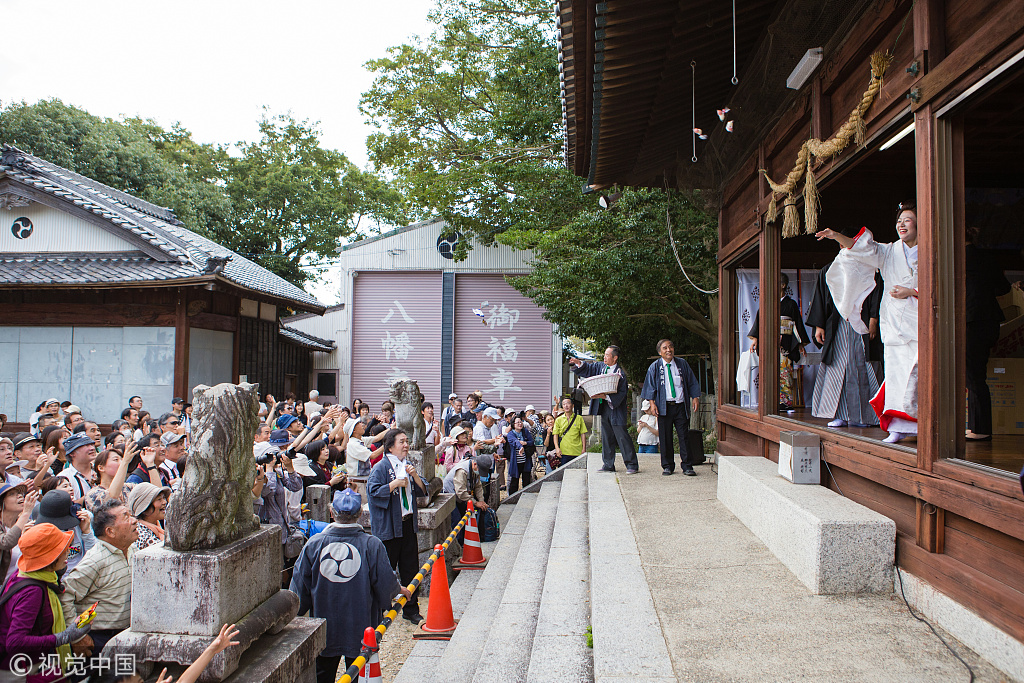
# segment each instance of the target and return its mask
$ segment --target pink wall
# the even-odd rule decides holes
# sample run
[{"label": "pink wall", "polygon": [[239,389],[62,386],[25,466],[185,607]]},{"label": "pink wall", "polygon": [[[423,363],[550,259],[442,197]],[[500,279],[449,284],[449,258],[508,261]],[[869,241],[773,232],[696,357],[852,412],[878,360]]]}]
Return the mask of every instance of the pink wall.
[{"label": "pink wall", "polygon": [[360,272],[354,280],[352,330],[352,398],[367,401],[374,412],[388,396],[389,377],[408,377],[418,382],[421,391],[429,400],[436,401],[440,391],[442,272],[391,271],[387,272]]},{"label": "pink wall", "polygon": [[[486,403],[520,409],[531,403],[539,410],[551,409],[552,324],[542,317],[542,309],[506,283],[503,276],[487,274],[457,274],[455,279],[454,392],[463,398],[474,390],[482,390]],[[481,309],[486,317],[482,320],[471,309]]]}]

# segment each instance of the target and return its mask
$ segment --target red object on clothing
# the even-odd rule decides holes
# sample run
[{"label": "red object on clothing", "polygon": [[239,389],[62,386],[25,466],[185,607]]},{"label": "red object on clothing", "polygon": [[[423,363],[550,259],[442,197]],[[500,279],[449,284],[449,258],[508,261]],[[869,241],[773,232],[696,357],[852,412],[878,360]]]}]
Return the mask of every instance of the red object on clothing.
[{"label": "red object on clothing", "polygon": [[884,408],[885,400],[885,383],[884,381],[876,394],[869,402],[876,413],[879,417],[881,428],[888,432],[890,424],[894,418],[900,418],[910,421],[917,422],[917,418],[909,415],[903,411],[891,410],[886,411]]}]

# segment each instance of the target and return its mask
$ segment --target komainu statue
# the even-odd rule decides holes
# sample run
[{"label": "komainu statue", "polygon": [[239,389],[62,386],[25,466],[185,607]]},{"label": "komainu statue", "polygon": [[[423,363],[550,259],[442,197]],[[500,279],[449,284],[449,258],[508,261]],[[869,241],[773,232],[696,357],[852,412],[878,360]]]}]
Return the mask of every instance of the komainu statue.
[{"label": "komainu statue", "polygon": [[251,444],[258,424],[259,385],[245,383],[238,385],[223,383],[212,387],[200,385],[193,390],[194,417],[191,437],[192,447],[187,457],[179,489],[171,496],[166,513],[166,543],[172,550],[183,551],[220,548],[260,529],[259,519],[253,512],[252,486],[257,472]]},{"label": "komainu statue", "polygon": [[426,429],[421,410],[421,393],[417,383],[411,379],[405,378],[392,383],[390,389],[390,399],[395,405],[396,426],[409,434],[410,448],[416,450],[423,450],[425,446]]}]

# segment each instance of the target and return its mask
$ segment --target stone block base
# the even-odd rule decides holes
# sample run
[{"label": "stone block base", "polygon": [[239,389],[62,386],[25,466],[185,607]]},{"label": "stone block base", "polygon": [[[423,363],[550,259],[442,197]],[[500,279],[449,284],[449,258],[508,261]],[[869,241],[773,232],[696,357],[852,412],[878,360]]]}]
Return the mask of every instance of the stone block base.
[{"label": "stone block base", "polygon": [[803,486],[792,484],[778,475],[777,465],[769,460],[757,457],[719,457],[718,499],[741,521],[815,594],[838,594],[864,592],[885,593],[892,592],[896,529],[892,520],[821,486]]},{"label": "stone block base", "polygon": [[132,569],[133,594],[131,600],[131,630],[138,633],[157,633],[215,637],[223,624],[236,623],[280,590],[282,563],[280,527],[264,525],[259,530],[236,542],[218,549],[182,552],[174,551],[162,545],[153,545],[135,554]]},{"label": "stone block base", "polygon": [[[265,635],[252,644],[243,654],[236,669],[223,683],[316,683],[315,659],[326,646],[326,620],[313,618],[296,618],[277,633]],[[157,660],[149,670],[157,674],[165,665],[176,682],[187,665]],[[199,679],[199,683],[214,683],[219,680],[210,676],[209,667]]]},{"label": "stone block base", "polygon": [[[239,634],[235,639],[240,644],[229,648],[214,656],[200,681],[222,681],[234,672],[252,647],[258,647],[265,633],[275,634],[281,632],[294,620],[298,610],[298,596],[286,590],[279,590],[277,594],[251,612],[235,624]],[[118,634],[107,643],[104,652],[111,658],[117,654],[132,654],[136,661],[155,662],[172,662],[187,666],[198,659],[214,637],[140,632],[129,629]]]}]

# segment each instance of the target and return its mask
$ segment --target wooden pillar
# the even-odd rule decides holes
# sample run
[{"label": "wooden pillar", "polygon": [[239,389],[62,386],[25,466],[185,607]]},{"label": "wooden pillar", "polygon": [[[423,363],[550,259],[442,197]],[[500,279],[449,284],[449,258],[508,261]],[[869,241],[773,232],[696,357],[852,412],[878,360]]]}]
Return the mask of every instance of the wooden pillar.
[{"label": "wooden pillar", "polygon": [[926,72],[936,66],[945,56],[945,0],[916,0],[913,9],[913,18],[915,55],[925,54],[925,62],[922,66]]},{"label": "wooden pillar", "polygon": [[188,315],[188,295],[187,290],[179,290],[176,300],[175,321],[175,345],[174,368],[174,395],[189,401],[188,388],[189,349],[190,337],[190,331]]},{"label": "wooden pillar", "polygon": [[[780,258],[781,218],[773,224],[765,224],[761,232],[759,259],[759,342],[758,347],[759,369],[759,399],[758,414],[761,419],[767,414],[776,414],[779,400],[779,308],[781,263]],[[765,457],[767,457],[767,445],[763,443]]]},{"label": "wooden pillar", "polygon": [[236,327],[233,336],[232,376],[232,382],[238,384],[240,376],[240,338],[242,334],[242,326],[240,308],[240,303],[236,313]]}]

